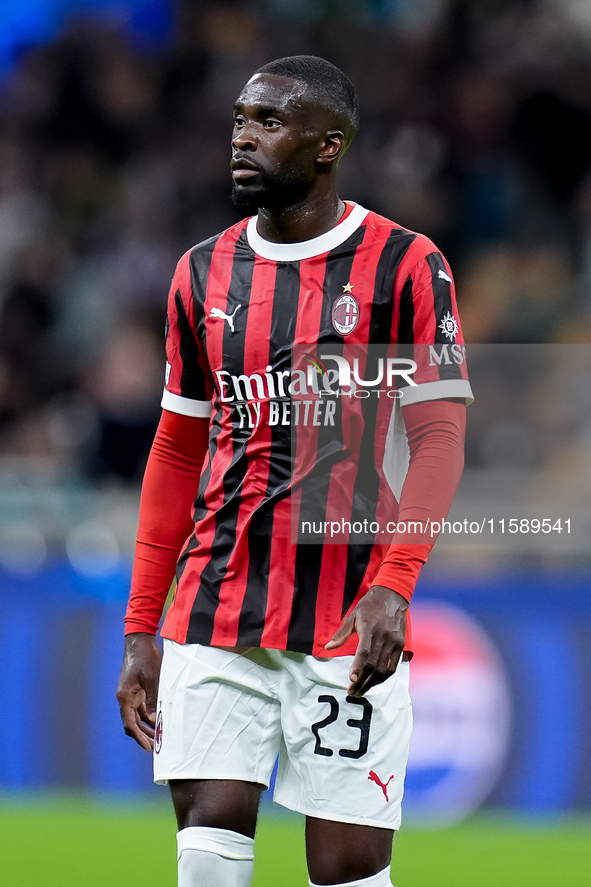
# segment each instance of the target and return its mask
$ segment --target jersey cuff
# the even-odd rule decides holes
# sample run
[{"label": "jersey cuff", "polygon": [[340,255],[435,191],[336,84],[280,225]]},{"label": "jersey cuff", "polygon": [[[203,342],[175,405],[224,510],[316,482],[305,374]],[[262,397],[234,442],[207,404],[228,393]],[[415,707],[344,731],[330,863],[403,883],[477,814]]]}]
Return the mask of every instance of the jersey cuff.
[{"label": "jersey cuff", "polygon": [[125,627],[124,630],[124,636],[135,633],[146,633],[155,636],[157,632],[157,626],[155,627],[150,623],[145,623],[141,621],[137,621],[131,618],[129,620],[125,617],[124,622]]},{"label": "jersey cuff", "polygon": [[474,399],[472,390],[469,381],[462,379],[452,379],[448,380],[440,380],[432,382],[421,383],[415,386],[408,386],[400,389],[403,393],[400,403],[403,407],[410,404],[431,400],[450,398],[464,398],[467,404],[472,403]]},{"label": "jersey cuff", "polygon": [[189,399],[172,393],[165,388],[163,394],[161,404],[162,408],[172,412],[187,416],[199,418],[209,418],[211,415],[212,406],[210,401],[201,401]]}]

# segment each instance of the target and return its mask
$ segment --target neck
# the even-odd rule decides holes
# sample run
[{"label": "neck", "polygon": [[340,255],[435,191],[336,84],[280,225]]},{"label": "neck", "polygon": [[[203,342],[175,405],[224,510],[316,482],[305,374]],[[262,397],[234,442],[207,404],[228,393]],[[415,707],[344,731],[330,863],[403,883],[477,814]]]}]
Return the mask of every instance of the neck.
[{"label": "neck", "polygon": [[294,243],[309,240],[319,236],[336,226],[345,210],[345,205],[334,191],[321,195],[310,195],[303,203],[277,211],[262,207],[258,211],[257,226],[259,233],[264,239],[277,243]]}]

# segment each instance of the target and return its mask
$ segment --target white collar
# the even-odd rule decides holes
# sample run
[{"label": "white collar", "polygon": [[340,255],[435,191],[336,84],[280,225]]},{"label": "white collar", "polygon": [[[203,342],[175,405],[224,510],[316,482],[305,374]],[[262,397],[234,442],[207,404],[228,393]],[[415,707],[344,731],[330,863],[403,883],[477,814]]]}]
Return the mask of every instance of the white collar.
[{"label": "white collar", "polygon": [[252,217],[247,224],[247,235],[248,243],[255,253],[265,259],[280,262],[298,261],[320,255],[329,251],[344,243],[361,224],[369,211],[356,203],[347,218],[325,233],[310,240],[293,243],[275,243],[262,238],[257,229],[257,216]]}]

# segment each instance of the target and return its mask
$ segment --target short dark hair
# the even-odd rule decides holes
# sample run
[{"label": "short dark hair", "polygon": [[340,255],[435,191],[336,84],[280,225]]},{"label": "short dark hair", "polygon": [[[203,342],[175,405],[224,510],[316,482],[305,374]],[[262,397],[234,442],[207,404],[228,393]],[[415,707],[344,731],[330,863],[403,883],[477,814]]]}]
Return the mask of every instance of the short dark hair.
[{"label": "short dark hair", "polygon": [[289,77],[302,82],[308,86],[315,100],[335,116],[335,120],[343,129],[348,145],[354,136],[359,126],[359,102],[354,86],[345,73],[328,61],[320,57],[309,55],[298,55],[278,59],[270,62],[259,68],[257,72]]}]

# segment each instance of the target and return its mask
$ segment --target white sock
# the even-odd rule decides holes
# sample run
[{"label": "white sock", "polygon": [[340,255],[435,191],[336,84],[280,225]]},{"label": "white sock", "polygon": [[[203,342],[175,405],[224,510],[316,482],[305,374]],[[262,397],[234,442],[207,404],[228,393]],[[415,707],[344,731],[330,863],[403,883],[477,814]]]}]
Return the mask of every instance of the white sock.
[{"label": "white sock", "polygon": [[202,827],[189,827],[177,832],[178,860],[178,887],[249,887],[252,878],[254,853],[254,840],[236,832],[222,829]]},{"label": "white sock", "polygon": [[[348,882],[337,885],[331,885],[331,887],[392,887],[390,879],[390,865],[387,868],[367,878]],[[309,882],[310,887],[319,887],[319,885],[315,885],[311,880]]]}]

